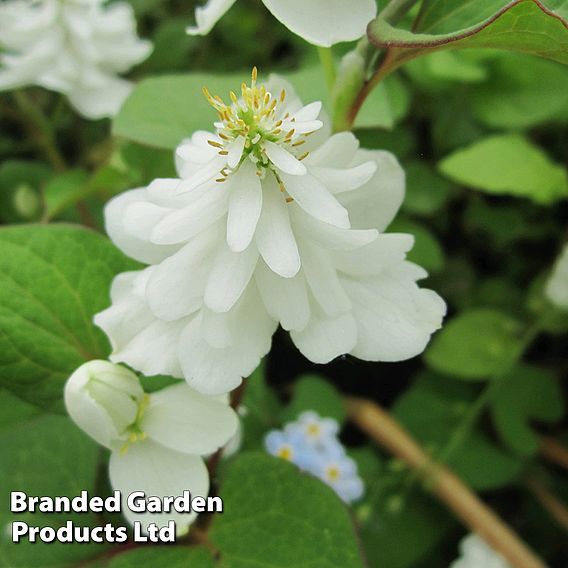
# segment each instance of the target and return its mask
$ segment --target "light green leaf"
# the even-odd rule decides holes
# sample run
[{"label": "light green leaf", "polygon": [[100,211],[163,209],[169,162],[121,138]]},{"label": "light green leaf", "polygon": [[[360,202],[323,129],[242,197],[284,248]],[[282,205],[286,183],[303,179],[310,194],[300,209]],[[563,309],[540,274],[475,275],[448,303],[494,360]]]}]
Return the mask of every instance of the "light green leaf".
[{"label": "light green leaf", "polygon": [[481,140],[466,148],[455,152],[443,160],[439,165],[440,171],[458,183],[490,193],[499,195],[503,194],[529,198],[540,204],[549,204],[568,196],[568,175],[565,168],[551,161],[541,149],[520,135],[495,135]]},{"label": "light green leaf", "polygon": [[568,116],[568,101],[566,95],[568,91],[568,67],[557,63],[523,55],[503,52],[502,56],[490,61],[491,75],[489,80],[475,89],[472,94],[472,106],[474,114],[482,123],[491,128],[504,129],[522,129],[529,128]]},{"label": "light green leaf", "polygon": [[149,547],[145,546],[137,549],[122,553],[114,557],[105,568],[138,568],[143,565],[146,568],[214,568],[214,563],[210,552],[202,547],[174,546],[176,547]]},{"label": "light green leaf", "polygon": [[534,367],[518,366],[506,378],[507,387],[498,392],[492,401],[491,408],[494,423],[502,439],[512,450],[521,455],[531,455],[538,451],[540,444],[538,436],[532,429],[531,424],[532,420],[550,423],[556,422],[562,418],[564,411],[563,394],[554,376],[543,370]]},{"label": "light green leaf", "polygon": [[260,453],[247,453],[238,457],[229,466],[221,487],[221,493],[224,503],[224,512],[215,519],[210,532],[210,540],[220,550],[222,566],[234,568],[288,568],[294,566],[309,566],[313,568],[354,568],[363,566],[356,535],[347,509],[331,489],[317,479],[302,473],[291,463]]},{"label": "light green leaf", "polygon": [[520,345],[521,324],[506,314],[492,309],[479,309],[463,313],[448,322],[436,336],[425,354],[426,362],[431,368],[459,379],[476,381],[493,378],[503,372],[507,371],[513,357]]},{"label": "light green leaf", "polygon": [[119,272],[134,269],[137,265],[125,257],[104,237],[92,231],[77,227],[62,225],[22,226],[0,229],[0,385],[32,403],[52,409],[60,408],[63,384],[74,369],[87,360],[108,357],[109,345],[103,334],[92,323],[93,315],[109,305],[109,288],[113,276]]},{"label": "light green leaf", "polygon": [[314,411],[322,417],[327,417],[335,419],[341,425],[345,419],[346,415],[345,407],[341,396],[338,392],[330,383],[319,377],[315,376],[305,376],[300,378],[294,387],[294,394],[291,402],[285,410],[283,414],[282,421],[284,422],[296,420],[301,413],[310,410]]},{"label": "light green leaf", "polygon": [[407,89],[400,79],[396,76],[392,76],[380,83],[378,87],[372,91],[365,101],[355,120],[355,128],[382,128],[390,130],[401,120],[406,116],[410,106],[410,95]]},{"label": "light green leaf", "polygon": [[88,195],[86,185],[89,176],[85,170],[70,170],[61,174],[54,176],[47,184],[44,189],[44,218],[47,220],[54,218],[60,212],[80,201]]},{"label": "light green leaf", "polygon": [[97,525],[95,514],[75,513],[48,514],[36,512],[32,513],[8,513],[8,507],[10,491],[23,491],[32,496],[78,496],[83,489],[94,494],[100,448],[89,439],[67,418],[47,415],[32,417],[21,415],[18,423],[0,432],[0,463],[5,464],[0,480],[0,500],[3,505],[0,509],[0,568],[7,568],[65,568],[75,566],[80,562],[105,551],[105,545],[93,543],[29,543],[25,541],[13,544],[6,530],[8,523],[16,520],[25,522],[32,526],[50,526],[58,528],[70,520],[78,526],[92,527]]},{"label": "light green leaf", "polygon": [[480,4],[479,0],[425,0],[411,31],[391,26],[381,15],[369,26],[369,38],[379,48],[391,48],[390,65],[395,67],[407,61],[437,50],[483,47],[519,51],[556,60],[568,64],[568,2],[564,0],[488,0]]}]

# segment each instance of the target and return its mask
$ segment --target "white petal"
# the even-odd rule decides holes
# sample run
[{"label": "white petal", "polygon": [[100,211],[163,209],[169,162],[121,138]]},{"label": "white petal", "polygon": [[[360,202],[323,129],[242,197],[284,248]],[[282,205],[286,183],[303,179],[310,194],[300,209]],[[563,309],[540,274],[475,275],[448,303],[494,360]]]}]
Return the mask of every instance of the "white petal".
[{"label": "white petal", "polygon": [[164,217],[161,222],[156,225],[152,232],[152,242],[159,244],[170,244],[181,243],[188,240],[202,231],[209,227],[226,213],[229,192],[228,183],[217,183],[207,187],[207,191],[203,192],[196,201]]},{"label": "white petal", "polygon": [[133,87],[132,83],[123,79],[109,75],[106,81],[96,88],[84,86],[77,86],[67,94],[72,105],[85,117],[91,119],[98,119],[112,117],[116,115],[131,92]]},{"label": "white petal", "polygon": [[181,378],[181,372],[177,356],[177,342],[182,329],[187,325],[187,319],[181,319],[174,322],[167,322],[156,319],[141,331],[132,337],[128,343],[121,348],[114,351],[110,358],[114,362],[123,362],[147,376],[152,376],[162,374]]},{"label": "white petal", "polygon": [[282,173],[282,179],[287,191],[290,195],[304,211],[319,220],[343,228],[350,228],[349,216],[347,211],[318,179],[309,174],[301,176],[289,176]]},{"label": "white petal", "polygon": [[262,0],[274,16],[293,32],[312,44],[327,47],[339,42],[357,40],[365,34],[367,25],[376,16],[377,8],[375,0]]},{"label": "white petal", "polygon": [[[181,193],[189,192],[205,184],[212,182],[220,177],[220,172],[225,166],[227,162],[226,157],[217,155],[210,161],[204,165],[199,164],[197,168],[188,168],[188,165],[180,169],[184,172],[184,178],[178,187],[178,192]],[[189,177],[185,178],[185,176],[190,173]]]},{"label": "white petal", "polygon": [[207,4],[204,6],[197,7],[195,12],[196,26],[190,26],[186,28],[186,32],[191,35],[204,35],[208,34],[221,17],[232,7],[236,0],[209,0]]},{"label": "white petal", "polygon": [[227,242],[231,250],[238,252],[245,250],[251,242],[259,220],[262,208],[263,197],[261,181],[256,174],[256,169],[250,160],[247,160],[236,173],[232,175],[227,224]]},{"label": "white petal", "polygon": [[356,153],[359,148],[359,142],[352,132],[342,132],[333,135],[322,144],[312,151],[306,160],[306,164],[324,167],[344,168],[349,166],[354,158]]},{"label": "white petal", "polygon": [[264,262],[259,262],[255,274],[256,282],[262,297],[263,302],[269,314],[282,325],[285,330],[301,330],[307,325],[310,315],[310,309],[307,289],[304,276],[301,271],[292,278],[283,278],[277,275],[268,268]]},{"label": "white petal", "polygon": [[155,523],[159,526],[165,526],[171,520],[175,521],[177,530],[181,531],[195,520],[197,513],[179,513],[174,510],[168,513],[133,513],[126,503],[127,496],[136,491],[142,491],[148,496],[182,496],[184,490],[189,490],[192,497],[199,496],[206,498],[209,492],[209,474],[201,457],[178,452],[167,448],[150,440],[146,440],[130,445],[127,451],[123,453],[116,451],[112,453],[109,465],[109,474],[112,487],[121,492],[122,502],[122,512],[130,523],[140,521],[145,528],[151,523]]},{"label": "white petal", "polygon": [[336,269],[346,274],[359,277],[369,275],[378,274],[390,269],[395,265],[400,265],[405,258],[406,254],[413,246],[414,240],[413,235],[389,233],[379,235],[378,238],[371,243],[357,250],[345,252],[339,251],[333,254]]},{"label": "white petal", "polygon": [[357,342],[357,329],[353,316],[349,313],[333,318],[323,315],[320,310],[313,306],[310,321],[302,331],[292,331],[290,335],[294,343],[304,356],[314,363],[325,364],[337,357],[351,351]]},{"label": "white petal", "polygon": [[432,333],[440,327],[446,308],[444,301],[436,294],[429,290],[421,289],[403,273],[399,274],[395,271],[364,281],[346,279],[343,284],[353,303],[353,314],[357,322],[358,332],[358,341],[351,353],[361,359],[375,361],[399,361],[413,357],[422,352],[427,344]]},{"label": "white petal", "polygon": [[230,168],[233,169],[237,167],[241,159],[244,150],[246,139],[244,136],[238,136],[227,148],[228,154],[227,159],[227,163]]},{"label": "white petal", "polygon": [[301,108],[300,110],[293,114],[293,118],[298,122],[307,122],[311,121],[316,120],[320,113],[322,108],[322,102],[318,101],[309,104]]},{"label": "white petal", "polygon": [[373,159],[377,164],[377,171],[370,181],[358,189],[337,195],[338,200],[347,208],[353,228],[376,228],[379,232],[383,232],[394,217],[403,201],[405,190],[405,174],[394,156],[388,152],[380,151],[359,150],[351,165],[355,166]]},{"label": "white petal", "polygon": [[191,389],[184,381],[182,384],[170,386],[150,395],[150,401],[141,421],[140,429],[148,434],[149,438],[169,448],[183,453],[204,455],[211,454],[228,442],[235,433],[238,426],[238,419],[234,410],[227,404]]},{"label": "white petal", "polygon": [[269,141],[263,141],[263,147],[270,161],[280,170],[285,173],[296,176],[302,176],[307,172],[305,165],[285,149],[279,145]]},{"label": "white petal", "polygon": [[127,211],[131,205],[138,203],[143,203],[147,202],[145,190],[141,188],[128,191],[110,200],[105,207],[104,213],[105,217],[105,227],[107,233],[115,245],[119,248],[127,255],[141,262],[148,263],[154,263],[159,262],[177,250],[178,246],[167,246],[157,245],[137,237],[127,230],[124,223]]},{"label": "white petal", "polygon": [[222,349],[215,348],[205,342],[201,333],[197,319],[185,328],[180,339],[179,348],[179,355],[186,379],[190,386],[203,393],[212,395],[225,393],[237,387],[241,382],[242,378],[250,375],[259,364],[261,359],[270,349],[272,335],[278,325],[264,310],[259,295],[254,286],[249,286],[244,296],[230,312],[230,319],[228,323],[233,331],[234,341],[232,345]]},{"label": "white petal", "polygon": [[354,167],[342,169],[323,167],[310,167],[310,173],[320,180],[331,193],[336,194],[356,189],[367,183],[373,176],[377,169],[377,165],[373,160]]},{"label": "white petal", "polygon": [[259,256],[258,249],[254,245],[240,253],[233,252],[223,243],[218,252],[207,282],[204,301],[208,308],[216,312],[228,312],[242,295],[252,276]]},{"label": "white petal", "polygon": [[255,236],[256,243],[259,251],[267,265],[276,273],[286,278],[290,278],[296,275],[300,268],[300,258],[295,238],[290,223],[288,209],[277,182],[270,174],[263,182],[263,208]]},{"label": "white petal", "polygon": [[146,289],[146,297],[149,306],[155,316],[163,320],[172,321],[191,314],[202,306],[204,292],[211,265],[211,254],[221,242],[220,233],[221,225],[215,225],[196,236],[176,253],[165,260],[156,267],[149,280]]},{"label": "white petal", "polygon": [[301,229],[303,237],[315,242],[328,250],[349,251],[362,247],[376,240],[378,233],[375,229],[362,230],[340,228],[318,220],[308,215],[302,210],[298,208],[291,208],[292,216],[294,227]]},{"label": "white petal", "polygon": [[351,307],[351,303],[343,288],[329,254],[326,250],[321,248],[316,245],[305,242],[301,242],[300,247],[302,262],[302,269],[312,293],[317,302],[324,312],[329,316],[337,316],[342,313],[347,312]]}]

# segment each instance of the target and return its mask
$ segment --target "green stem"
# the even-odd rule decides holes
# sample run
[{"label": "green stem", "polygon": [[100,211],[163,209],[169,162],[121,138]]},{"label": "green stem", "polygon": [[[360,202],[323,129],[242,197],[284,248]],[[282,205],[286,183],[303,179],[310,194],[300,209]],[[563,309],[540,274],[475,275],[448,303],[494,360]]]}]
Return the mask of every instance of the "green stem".
[{"label": "green stem", "polygon": [[493,377],[477,399],[470,407],[467,412],[458,428],[455,430],[436,460],[439,463],[447,463],[470,434],[473,428],[488,405],[505,385],[509,382],[513,368],[517,365],[528,348],[540,333],[541,329],[539,322],[528,329],[518,346],[511,355],[509,363],[505,369]]},{"label": "green stem", "polygon": [[331,48],[322,47],[318,46],[317,48],[320,61],[321,65],[323,69],[327,87],[330,97],[332,94],[335,83],[336,77],[336,72],[335,65]]},{"label": "green stem", "polygon": [[49,120],[44,114],[39,105],[34,102],[25,91],[14,91],[13,96],[20,113],[20,119],[26,127],[40,149],[56,171],[62,171],[66,169],[66,164],[57,146],[53,128]]}]

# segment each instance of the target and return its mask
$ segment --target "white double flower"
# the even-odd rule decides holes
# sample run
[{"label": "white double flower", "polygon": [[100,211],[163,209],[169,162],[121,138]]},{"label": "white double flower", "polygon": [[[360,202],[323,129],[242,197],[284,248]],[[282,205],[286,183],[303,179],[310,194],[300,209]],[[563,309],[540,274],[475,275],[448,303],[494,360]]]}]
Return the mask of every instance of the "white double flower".
[{"label": "white double flower", "polygon": [[[78,368],[67,381],[64,394],[65,405],[70,416],[78,426],[97,442],[111,450],[109,473],[111,484],[114,489],[121,491],[123,502],[133,491],[142,491],[149,496],[178,496],[188,489],[192,496],[207,497],[209,490],[209,475],[202,456],[208,456],[226,444],[237,433],[238,417],[227,403],[227,397],[208,397],[189,388],[184,382],[151,394],[145,394],[136,375],[126,368],[103,361],[91,361]],[[180,533],[195,519],[196,513],[134,513],[123,503],[122,511],[130,522],[140,521],[144,527],[153,522],[160,526],[173,519]]]},{"label": "white double flower", "polygon": [[125,362],[147,375],[164,374],[185,378],[192,387],[209,395],[230,391],[254,370],[271,346],[271,336],[279,324],[290,332],[293,342],[309,360],[323,364],[346,352],[368,361],[399,361],[419,354],[440,324],[447,307],[435,292],[418,288],[416,281],[427,276],[423,269],[404,259],[414,240],[411,235],[383,233],[404,199],[404,172],[389,152],[362,150],[352,133],[330,134],[319,116],[321,103],[302,105],[290,86],[275,78],[258,87],[254,71],[252,86],[243,85],[240,99],[232,92],[230,105],[208,95],[219,116],[215,133],[198,132],[178,147],[176,157],[180,179],[158,179],[148,186],[117,196],[106,208],[106,229],[117,246],[130,256],[151,266],[142,271],[120,274],[112,285],[112,306],[96,316],[95,321],[108,335],[114,348],[112,360]]},{"label": "white double flower", "polygon": [[[327,47],[340,42],[356,40],[363,36],[370,21],[376,16],[377,10],[376,0],[263,0],[264,5],[278,20],[293,32],[310,43],[320,46]],[[196,25],[187,29],[188,33],[204,35],[210,32],[219,19],[232,7],[236,0],[209,0],[205,6],[197,8],[195,13]]]},{"label": "white double flower", "polygon": [[0,4],[0,90],[9,90],[31,85],[37,85],[66,95],[74,107],[87,118],[96,119],[115,115],[132,89],[131,83],[117,76],[145,59],[151,51],[151,43],[136,36],[136,23],[132,9],[127,3],[117,2],[105,6],[106,0],[8,0]]}]

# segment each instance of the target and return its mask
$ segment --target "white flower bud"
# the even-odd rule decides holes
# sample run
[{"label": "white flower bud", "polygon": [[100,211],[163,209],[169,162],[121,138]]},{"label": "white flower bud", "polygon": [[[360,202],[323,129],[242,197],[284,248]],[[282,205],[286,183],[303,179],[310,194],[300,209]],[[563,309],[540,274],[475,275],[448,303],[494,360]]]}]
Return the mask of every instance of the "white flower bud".
[{"label": "white flower bud", "polygon": [[124,367],[100,360],[95,360],[84,364],[75,371],[68,380],[65,387],[64,398],[67,411],[76,424],[90,436],[100,444],[110,448],[114,442],[126,438],[128,427],[135,423],[144,394],[138,378],[135,374]]}]

